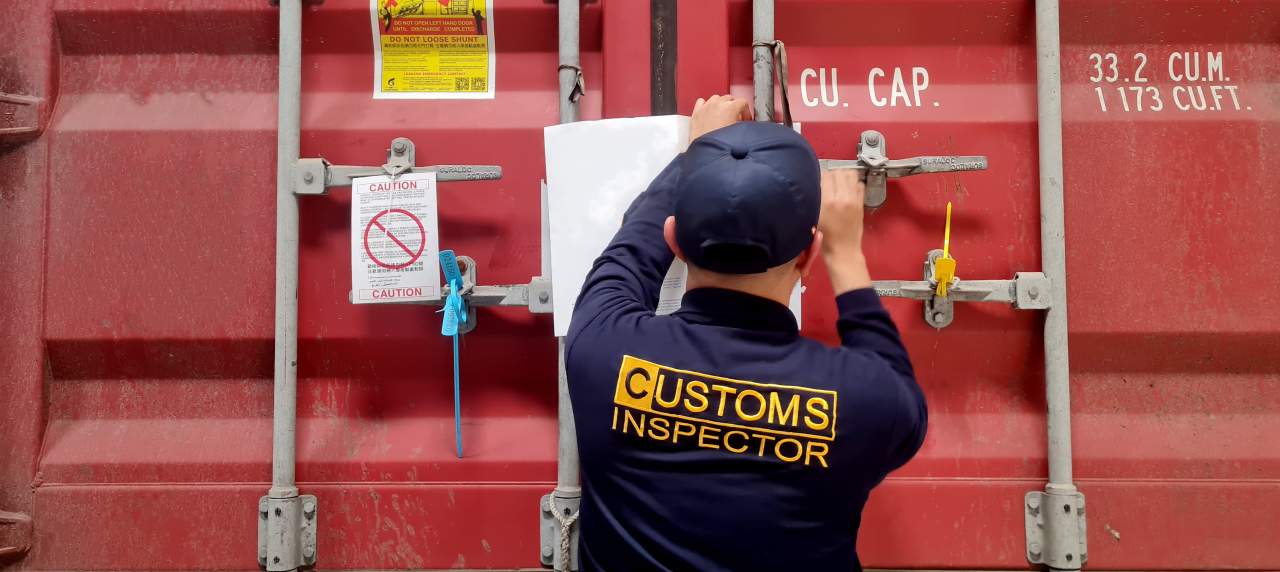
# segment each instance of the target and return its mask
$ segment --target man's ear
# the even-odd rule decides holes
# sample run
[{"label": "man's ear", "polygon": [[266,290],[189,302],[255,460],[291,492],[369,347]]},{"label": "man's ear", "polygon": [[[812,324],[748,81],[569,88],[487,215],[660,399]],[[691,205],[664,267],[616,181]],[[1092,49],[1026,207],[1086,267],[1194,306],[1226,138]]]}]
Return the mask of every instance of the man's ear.
[{"label": "man's ear", "polygon": [[813,239],[809,247],[800,255],[800,259],[797,262],[797,270],[802,278],[807,278],[813,266],[821,254],[821,247],[823,239],[823,233],[820,231],[815,231]]},{"label": "man's ear", "polygon": [[670,216],[665,220],[664,227],[664,238],[668,246],[674,254],[676,258],[682,261],[686,261],[685,257],[680,248],[676,240],[676,229],[674,216]]}]

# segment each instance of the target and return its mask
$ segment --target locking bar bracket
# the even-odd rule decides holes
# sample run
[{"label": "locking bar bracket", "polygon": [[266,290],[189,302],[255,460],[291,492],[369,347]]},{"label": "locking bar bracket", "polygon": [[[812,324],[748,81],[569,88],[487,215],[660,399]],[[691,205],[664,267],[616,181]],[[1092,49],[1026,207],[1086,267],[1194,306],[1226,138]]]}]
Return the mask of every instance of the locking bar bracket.
[{"label": "locking bar bracket", "polygon": [[850,169],[864,173],[866,188],[864,205],[870,209],[883,205],[887,198],[887,180],[923,174],[987,170],[988,164],[986,156],[925,156],[902,159],[890,159],[887,155],[885,138],[879,131],[868,130],[861,133],[858,148],[858,157],[852,160],[820,159],[822,169]]},{"label": "locking bar bracket", "polygon": [[910,299],[924,301],[923,314],[924,320],[932,327],[940,329],[949,326],[954,319],[954,302],[989,302],[1011,304],[1015,309],[1028,310],[1047,310],[1051,304],[1051,281],[1041,272],[1016,272],[1013,280],[963,280],[958,277],[954,278],[945,296],[937,296],[937,280],[934,274],[936,260],[942,256],[940,248],[929,252],[923,265],[923,281],[904,281],[896,280],[874,281],[873,286],[879,296]]},{"label": "locking bar bracket", "polygon": [[[302,495],[286,498],[272,498],[268,495],[260,498],[258,505],[258,565],[268,572],[284,572],[314,567],[317,560],[317,498],[312,495]],[[271,562],[267,561],[269,541],[277,548]]]},{"label": "locking bar bracket", "polygon": [[1031,564],[1043,565],[1052,570],[1072,571],[1081,569],[1087,564],[1087,522],[1085,512],[1085,497],[1072,485],[1063,486],[1050,484],[1045,491],[1032,491],[1025,494],[1024,501],[1027,559]]},{"label": "locking bar bracket", "polygon": [[17,558],[27,553],[31,549],[33,532],[33,522],[31,516],[27,513],[4,511],[0,510],[0,562],[6,561],[10,558]]},{"label": "locking bar bracket", "polygon": [[542,565],[558,572],[563,571],[567,572],[579,569],[579,559],[578,540],[580,527],[576,526],[580,512],[581,496],[565,495],[557,490],[542,497],[540,503],[540,560]]},{"label": "locking bar bracket", "polygon": [[501,166],[444,165],[416,166],[416,147],[409,138],[400,137],[393,139],[388,149],[386,162],[379,166],[358,166],[332,165],[323,158],[302,158],[294,165],[292,178],[294,193],[298,195],[324,195],[330,187],[349,187],[355,178],[384,175],[394,177],[407,173],[435,172],[438,182],[452,182],[502,179],[502,170]]}]

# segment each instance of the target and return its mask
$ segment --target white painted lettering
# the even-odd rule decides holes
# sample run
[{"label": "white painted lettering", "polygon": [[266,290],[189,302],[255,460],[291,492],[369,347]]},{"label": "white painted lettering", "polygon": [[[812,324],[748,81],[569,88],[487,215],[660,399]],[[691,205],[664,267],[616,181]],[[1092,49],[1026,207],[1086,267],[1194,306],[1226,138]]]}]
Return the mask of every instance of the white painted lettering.
[{"label": "white painted lettering", "polygon": [[800,91],[803,104],[807,107],[816,107],[820,101],[816,98],[810,98],[808,84],[808,80],[818,76],[817,72],[812,68],[806,68],[802,70],[800,78]]},{"label": "white painted lettering", "polygon": [[883,69],[875,67],[870,70],[868,77],[868,89],[871,102],[875,107],[883,107],[889,104],[888,99],[879,98],[876,91],[875,80],[878,76],[882,78],[886,75]]},{"label": "white painted lettering", "polygon": [[1190,105],[1183,102],[1183,93],[1186,89],[1186,86],[1175,86],[1172,91],[1172,98],[1175,106],[1182,111],[1187,111],[1191,109]]},{"label": "white painted lettering", "polygon": [[1181,59],[1182,55],[1178,52],[1173,52],[1168,59],[1168,70],[1170,79],[1174,81],[1182,81],[1183,77],[1178,72],[1175,66],[1175,60]]},{"label": "white painted lettering", "polygon": [[1241,109],[1240,103],[1236,93],[1237,86],[1233,85],[1229,85],[1227,86],[1222,86],[1230,93],[1234,106],[1235,110],[1238,111]]},{"label": "white painted lettering", "polygon": [[820,89],[823,104],[828,107],[833,107],[837,106],[839,102],[838,91],[837,68],[830,68],[831,74],[831,97],[828,99],[826,75],[827,68],[820,68]]},{"label": "white painted lettering", "polygon": [[1226,81],[1223,65],[1223,52],[1210,52],[1206,54],[1206,79],[1209,81]]},{"label": "white painted lettering", "polygon": [[920,94],[929,87],[929,75],[927,69],[923,67],[912,67],[912,82],[914,97],[914,103],[916,107],[921,107],[921,101]]},{"label": "white painted lettering", "polygon": [[900,97],[905,107],[911,106],[901,68],[894,68],[894,72],[891,87],[891,96],[890,106],[895,108]]}]

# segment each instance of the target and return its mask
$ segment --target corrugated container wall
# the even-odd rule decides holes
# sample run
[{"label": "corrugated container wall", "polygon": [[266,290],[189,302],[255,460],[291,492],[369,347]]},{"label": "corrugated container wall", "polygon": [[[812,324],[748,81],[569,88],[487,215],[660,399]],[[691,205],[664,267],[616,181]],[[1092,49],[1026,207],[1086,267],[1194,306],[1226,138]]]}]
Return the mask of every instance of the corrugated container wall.
[{"label": "corrugated container wall", "polygon": [[[270,482],[272,390],[277,11],[264,0],[4,0],[0,22],[0,340],[0,510],[29,515],[31,523],[0,524],[0,538],[31,543],[16,565],[26,569],[254,569],[257,501]],[[1070,336],[1076,480],[1089,501],[1089,566],[1096,569],[1280,568],[1280,296],[1273,284],[1280,274],[1280,3],[1268,0],[1064,0],[1061,14]],[[466,459],[453,458],[450,346],[432,307],[349,305],[349,191],[301,199],[298,477],[302,491],[320,498],[319,566],[336,569],[525,567],[538,565],[538,499],[555,485],[556,347],[548,319],[520,310],[483,310],[462,348]],[[1026,0],[778,0],[776,35],[788,45],[790,99],[805,134],[823,157],[852,158],[861,129],[883,131],[890,155],[987,155],[987,171],[891,182],[888,203],[869,218],[868,245],[874,276],[918,280],[924,253],[939,246],[946,201],[956,204],[952,247],[962,277],[1001,279],[1040,268],[1033,12]],[[541,0],[495,0],[496,96],[493,100],[374,101],[368,0],[326,0],[303,8],[302,155],[342,164],[380,164],[392,137],[413,138],[419,163],[501,164],[503,180],[440,185],[440,242],[477,260],[482,283],[523,283],[540,272],[539,211],[543,127],[557,122],[556,7]],[[864,517],[860,547],[865,564],[876,567],[1025,568],[1022,494],[1042,488],[1046,473],[1041,316],[1000,306],[961,304],[949,328],[928,327],[916,302],[891,300],[933,412],[922,454],[877,490]],[[650,114],[650,1],[604,0],[582,8],[583,119]],[[750,3],[742,0],[679,1],[675,85],[680,113],[714,91],[751,94]],[[805,293],[805,332],[834,340],[834,308],[821,275]]]}]

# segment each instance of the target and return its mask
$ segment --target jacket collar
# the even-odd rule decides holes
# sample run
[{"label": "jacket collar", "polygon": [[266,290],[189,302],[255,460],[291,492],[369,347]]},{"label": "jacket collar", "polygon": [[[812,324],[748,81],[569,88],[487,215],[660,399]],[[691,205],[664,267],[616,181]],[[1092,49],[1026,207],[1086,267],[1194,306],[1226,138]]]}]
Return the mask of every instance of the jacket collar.
[{"label": "jacket collar", "polygon": [[797,333],[798,329],[794,315],[788,307],[772,300],[738,291],[718,288],[705,287],[688,291],[683,295],[681,307],[674,315],[688,322],[737,328],[742,329]]}]

